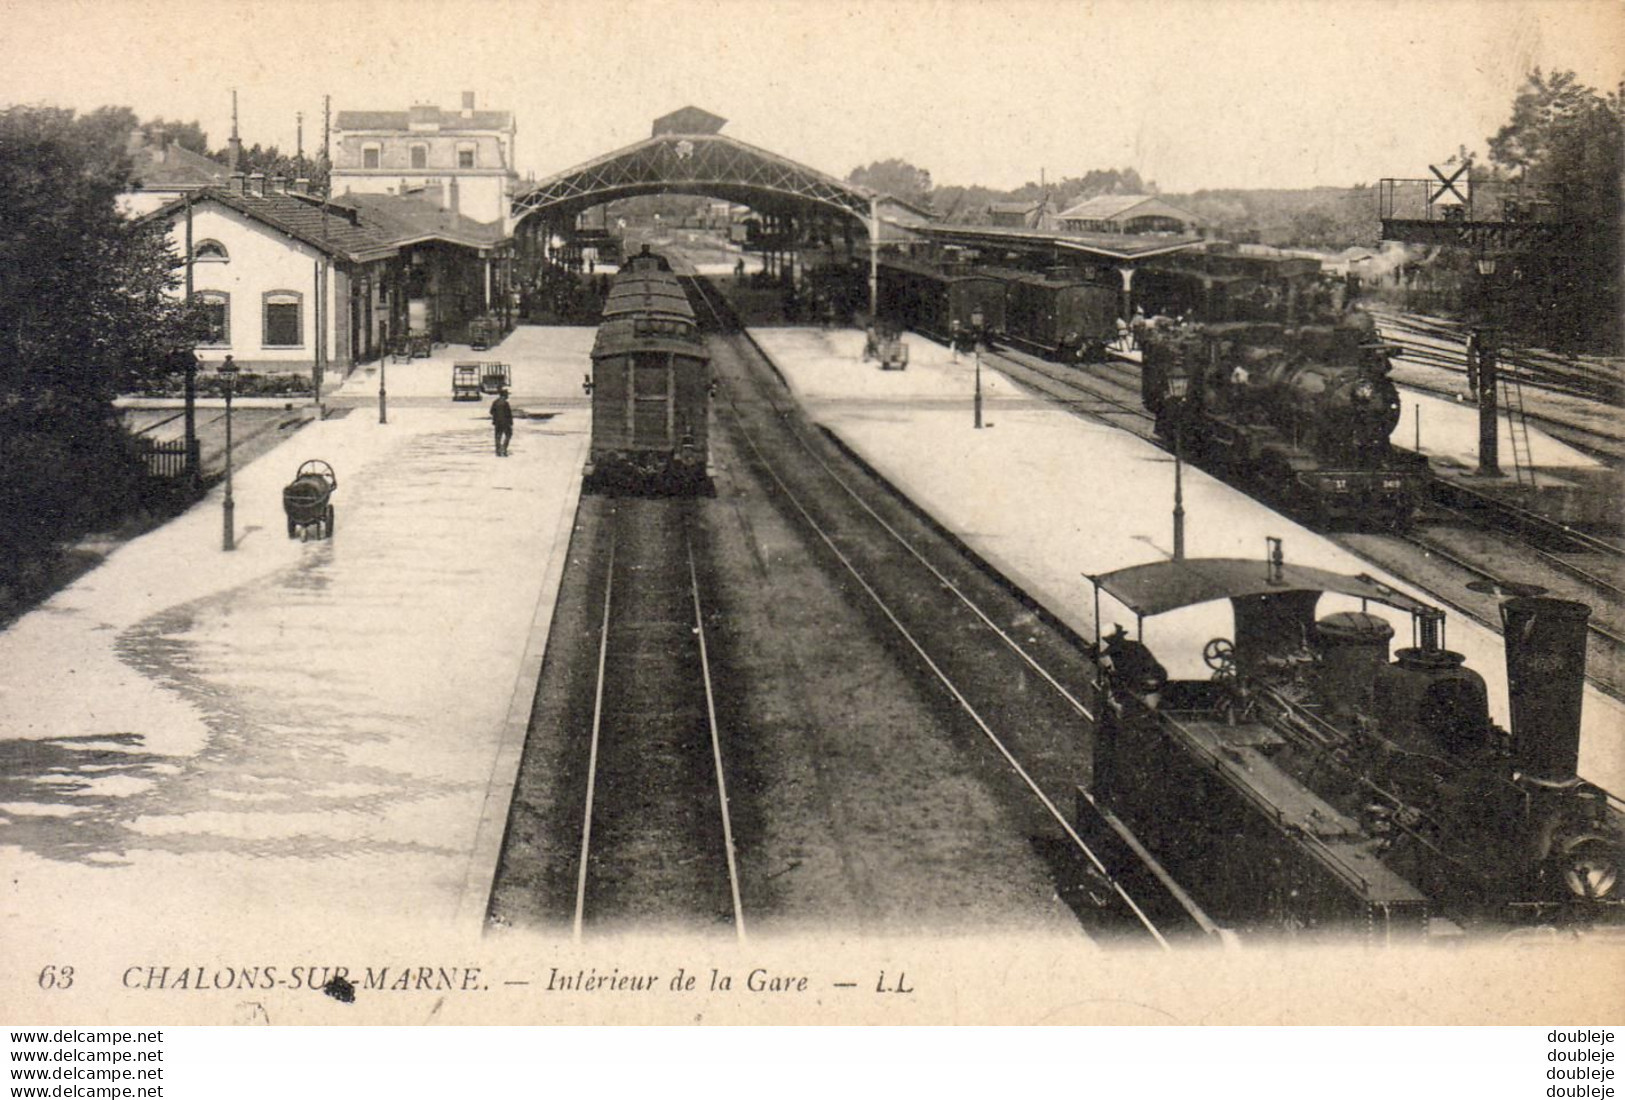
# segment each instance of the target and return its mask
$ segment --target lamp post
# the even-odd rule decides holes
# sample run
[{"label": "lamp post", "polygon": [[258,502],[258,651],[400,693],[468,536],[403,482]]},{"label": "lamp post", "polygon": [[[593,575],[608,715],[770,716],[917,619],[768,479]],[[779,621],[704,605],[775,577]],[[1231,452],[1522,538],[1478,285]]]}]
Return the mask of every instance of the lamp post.
[{"label": "lamp post", "polygon": [[974,391],[974,429],[983,429],[983,396],[981,380],[980,362],[982,315],[978,310],[971,315],[975,386]]},{"label": "lamp post", "polygon": [[1177,370],[1170,373],[1167,379],[1167,395],[1173,411],[1175,472],[1173,514],[1173,559],[1177,561],[1183,560],[1185,555],[1184,532],[1185,509],[1183,505],[1182,482],[1182,439],[1183,405],[1189,389],[1189,378],[1183,371]]},{"label": "lamp post", "polygon": [[233,435],[232,404],[234,381],[240,370],[228,354],[218,373],[225,379],[226,422],[226,438],[225,491],[223,503],[223,533],[222,550],[227,551],[235,550],[234,525],[233,471]]},{"label": "lamp post", "polygon": [[1503,477],[1498,462],[1498,407],[1496,350],[1494,344],[1494,328],[1492,282],[1497,266],[1496,256],[1482,252],[1474,262],[1478,271],[1481,301],[1478,322],[1472,334],[1472,348],[1468,353],[1476,358],[1479,414],[1479,462],[1477,472],[1480,477]]},{"label": "lamp post", "polygon": [[379,356],[379,388],[378,392],[379,410],[379,424],[387,424],[387,399],[386,382],[388,354],[384,353]]}]

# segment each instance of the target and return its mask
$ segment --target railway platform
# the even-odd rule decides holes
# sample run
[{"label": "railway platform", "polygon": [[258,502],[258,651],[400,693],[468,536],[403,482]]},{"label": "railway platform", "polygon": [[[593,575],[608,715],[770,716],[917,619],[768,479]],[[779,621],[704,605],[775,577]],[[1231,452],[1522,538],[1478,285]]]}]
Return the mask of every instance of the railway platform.
[{"label": "railway platform", "polygon": [[[91,930],[117,928],[167,943],[203,945],[241,934],[297,937],[299,929],[386,932],[394,924],[479,929],[571,527],[588,429],[573,331],[520,330],[493,355],[514,364],[519,419],[509,458],[495,457],[486,405],[451,402],[449,362],[467,348],[389,367],[389,422],[381,425],[364,376],[333,395],[333,411],[235,472],[235,551],[222,552],[222,489],[168,524],[117,549],[102,565],[0,634],[0,938],[10,945],[101,942]],[[337,471],[335,537],[307,542],[286,537],[280,492],[304,459],[323,458]]]},{"label": "railway platform", "polygon": [[[1173,457],[1145,441],[1027,394],[999,373],[982,367],[984,429],[973,427],[973,361],[911,334],[909,370],[888,373],[861,359],[862,332],[787,328],[752,331],[813,418],[1006,577],[1086,639],[1093,634],[1093,608],[1086,576],[1172,556]],[[1352,554],[1186,463],[1182,482],[1187,556],[1264,557],[1266,536],[1282,537],[1288,561],[1351,573],[1368,573],[1432,603],[1429,594],[1379,572]],[[1583,726],[1581,773],[1614,791],[1625,789],[1625,706],[1588,686]],[[1493,715],[1504,725],[1508,719],[1504,658],[1499,636],[1462,616],[1452,615],[1447,639],[1488,681]],[[1148,642],[1161,653],[1192,653],[1228,630],[1228,607],[1194,608],[1158,623]],[[1468,454],[1477,420],[1424,416],[1425,446]],[[1205,674],[1174,662],[1168,670],[1175,677]],[[1102,608],[1103,624],[1115,621],[1110,607]]]}]

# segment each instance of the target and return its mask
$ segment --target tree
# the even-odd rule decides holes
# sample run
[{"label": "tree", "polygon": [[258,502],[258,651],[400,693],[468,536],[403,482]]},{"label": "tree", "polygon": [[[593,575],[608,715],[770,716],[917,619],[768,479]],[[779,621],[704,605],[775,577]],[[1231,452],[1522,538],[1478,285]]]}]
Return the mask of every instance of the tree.
[{"label": "tree", "polygon": [[5,524],[7,541],[46,542],[111,516],[140,481],[111,400],[123,389],[169,372],[178,356],[190,350],[201,332],[199,311],[173,297],[178,267],[162,224],[127,220],[115,208],[115,197],[130,186],[127,109],[106,109],[81,117],[57,108],[13,107],[0,112],[0,514],[22,519]]},{"label": "tree", "polygon": [[929,204],[932,190],[931,172],[897,158],[890,159],[874,162],[867,166],[854,168],[848,175],[847,182],[872,189],[918,205]]},{"label": "tree", "polygon": [[1541,338],[1559,346],[1606,348],[1619,340],[1619,302],[1621,175],[1625,160],[1625,83],[1605,96],[1580,83],[1572,71],[1542,75],[1538,68],[1529,75],[1513,102],[1511,117],[1488,142],[1492,162],[1508,171],[1516,171],[1543,198],[1551,202],[1554,219],[1571,227],[1562,245],[1519,257],[1516,317],[1541,320]]}]

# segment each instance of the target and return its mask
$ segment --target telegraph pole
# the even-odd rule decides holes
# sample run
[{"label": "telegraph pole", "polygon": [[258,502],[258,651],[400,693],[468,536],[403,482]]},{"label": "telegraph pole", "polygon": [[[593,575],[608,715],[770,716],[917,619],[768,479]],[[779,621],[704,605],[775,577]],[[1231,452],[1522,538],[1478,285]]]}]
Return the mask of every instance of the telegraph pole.
[{"label": "telegraph pole", "polygon": [[[196,488],[201,478],[199,463],[200,455],[196,431],[196,381],[197,361],[195,349],[188,349],[184,380],[184,429],[187,475],[192,487]],[[185,299],[190,309],[194,299],[194,263],[193,196],[190,190],[185,195]]]}]

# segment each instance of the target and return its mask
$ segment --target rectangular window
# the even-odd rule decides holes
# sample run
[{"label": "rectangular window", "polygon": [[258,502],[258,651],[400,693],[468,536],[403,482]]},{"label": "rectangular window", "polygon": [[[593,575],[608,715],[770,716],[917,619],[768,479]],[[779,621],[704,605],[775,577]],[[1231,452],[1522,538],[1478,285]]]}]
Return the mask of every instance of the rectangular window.
[{"label": "rectangular window", "polygon": [[380,168],[380,159],[381,151],[379,146],[375,145],[368,145],[363,148],[363,168],[372,169]]},{"label": "rectangular window", "polygon": [[427,167],[427,146],[419,144],[411,146],[410,153],[410,166],[414,169],[422,169]]},{"label": "rectangular window", "polygon": [[270,292],[265,295],[264,314],[264,347],[296,347],[302,344],[301,297],[297,292]]},{"label": "rectangular window", "polygon": [[471,146],[466,146],[458,148],[458,167],[461,169],[470,169],[475,167],[475,149]]},{"label": "rectangular window", "polygon": [[215,346],[230,345],[229,318],[229,295],[223,292],[203,292],[196,295],[204,311],[207,327],[207,334],[201,343]]}]

